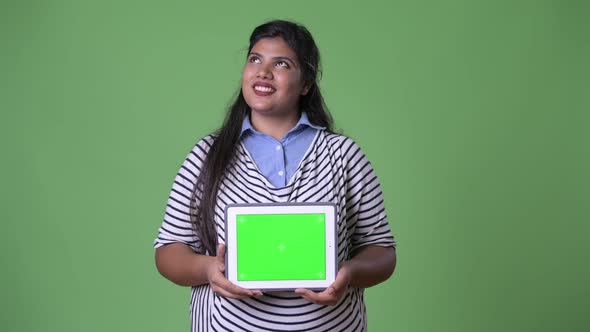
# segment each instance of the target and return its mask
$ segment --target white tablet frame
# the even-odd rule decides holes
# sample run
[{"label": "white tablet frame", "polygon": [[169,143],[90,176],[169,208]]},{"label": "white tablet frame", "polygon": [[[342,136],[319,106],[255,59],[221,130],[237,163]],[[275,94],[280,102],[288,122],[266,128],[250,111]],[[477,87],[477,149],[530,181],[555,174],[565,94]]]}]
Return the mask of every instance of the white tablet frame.
[{"label": "white tablet frame", "polygon": [[[240,287],[248,289],[265,290],[293,290],[299,288],[303,288],[315,290],[322,290],[327,288],[334,282],[337,271],[337,231],[336,208],[335,203],[285,203],[241,204],[228,204],[225,209],[225,219],[226,241],[225,273],[228,280]],[[300,280],[246,281],[238,281],[237,274],[237,261],[236,216],[239,214],[298,214],[296,213],[304,214],[317,213],[321,213],[325,214],[325,246],[326,278],[323,280]]]}]

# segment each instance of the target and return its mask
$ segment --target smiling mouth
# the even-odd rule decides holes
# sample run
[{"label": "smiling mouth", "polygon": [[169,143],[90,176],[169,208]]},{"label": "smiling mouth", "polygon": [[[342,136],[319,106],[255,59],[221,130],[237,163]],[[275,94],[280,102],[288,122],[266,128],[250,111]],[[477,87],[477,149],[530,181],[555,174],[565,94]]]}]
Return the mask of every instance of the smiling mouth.
[{"label": "smiling mouth", "polygon": [[255,87],[254,85],[254,89],[255,91],[264,92],[275,92],[276,90],[270,87],[268,87],[256,85]]},{"label": "smiling mouth", "polygon": [[267,96],[272,94],[277,90],[275,89],[267,86],[255,85],[253,89],[254,89],[255,94],[261,96]]}]

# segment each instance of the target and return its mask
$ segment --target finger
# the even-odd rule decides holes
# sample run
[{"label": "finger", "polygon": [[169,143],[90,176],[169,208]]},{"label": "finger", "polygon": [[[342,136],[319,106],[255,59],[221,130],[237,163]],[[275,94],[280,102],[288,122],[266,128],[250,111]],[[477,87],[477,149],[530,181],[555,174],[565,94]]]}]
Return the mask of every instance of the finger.
[{"label": "finger", "polygon": [[221,244],[219,244],[218,247],[217,256],[220,261],[224,263],[225,261],[225,245]]},{"label": "finger", "polygon": [[218,246],[217,257],[217,261],[220,267],[221,272],[225,272],[225,245],[221,244],[219,244]]},{"label": "finger", "polygon": [[214,292],[224,297],[236,299],[242,299],[250,297],[255,295],[253,295],[246,293],[234,293],[223,288],[218,286],[211,285]]},{"label": "finger", "polygon": [[215,286],[220,288],[227,292],[237,296],[247,296],[245,297],[252,296],[256,295],[258,294],[254,291],[240,287],[232,283],[223,276],[219,276],[221,277],[216,278],[213,283],[215,284]]},{"label": "finger", "polygon": [[299,289],[295,289],[295,293],[299,294],[299,295],[311,297],[313,293],[314,296],[316,293],[310,290],[302,288],[297,288]]},{"label": "finger", "polygon": [[300,295],[305,299],[311,302],[316,303],[317,300],[315,296],[315,292],[313,292],[307,289],[296,289],[295,292],[296,293]]},{"label": "finger", "polygon": [[215,293],[219,295],[227,298],[238,299],[242,299],[250,297],[249,295],[237,294],[232,293],[227,291],[222,288],[218,287],[213,287],[213,285],[212,284],[212,288]]},{"label": "finger", "polygon": [[326,290],[334,293],[337,293],[341,291],[347,287],[347,283],[344,280],[336,278],[336,279],[333,284],[329,286]]},{"label": "finger", "polygon": [[238,289],[230,287],[223,283],[220,284],[218,283],[211,285],[213,290],[218,294],[225,297],[229,298],[238,299],[242,299],[247,298],[253,296],[248,290],[239,288],[238,286]]},{"label": "finger", "polygon": [[296,293],[300,294],[301,296],[311,302],[322,305],[333,305],[337,304],[340,298],[340,295],[332,289],[328,288],[322,292],[317,293],[310,290],[304,289],[296,289]]},{"label": "finger", "polygon": [[295,292],[299,294],[304,298],[308,300],[317,304],[326,304],[326,302],[331,300],[330,296],[324,293],[326,292],[317,293],[313,291],[306,289],[296,289],[296,291]]},{"label": "finger", "polygon": [[350,281],[349,280],[348,271],[345,267],[341,267],[337,273],[335,281],[330,285],[328,289],[333,289],[334,292],[339,292],[344,289],[348,287]]}]

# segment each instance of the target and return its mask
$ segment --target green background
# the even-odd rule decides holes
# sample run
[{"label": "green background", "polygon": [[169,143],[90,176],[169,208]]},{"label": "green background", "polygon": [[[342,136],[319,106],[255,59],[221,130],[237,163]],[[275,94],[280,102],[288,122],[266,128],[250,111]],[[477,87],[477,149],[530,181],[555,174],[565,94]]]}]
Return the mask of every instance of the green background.
[{"label": "green background", "polygon": [[236,239],[237,245],[237,275],[239,281],[276,280],[311,280],[326,279],[325,214],[266,214],[264,215],[237,215]]},{"label": "green background", "polygon": [[189,290],[162,279],[154,267],[152,246],[174,175],[194,143],[219,125],[227,105],[237,91],[249,33],[257,25],[271,18],[293,19],[305,24],[313,33],[323,55],[324,75],[320,83],[339,130],[359,142],[372,162],[382,182],[390,223],[399,243],[397,271],[389,281],[366,291],[369,331],[585,331],[590,324],[590,277],[588,239],[590,232],[590,129],[590,4],[586,1],[467,1],[254,1],[66,1],[0,0],[1,222],[0,324],[2,331],[188,331]]}]

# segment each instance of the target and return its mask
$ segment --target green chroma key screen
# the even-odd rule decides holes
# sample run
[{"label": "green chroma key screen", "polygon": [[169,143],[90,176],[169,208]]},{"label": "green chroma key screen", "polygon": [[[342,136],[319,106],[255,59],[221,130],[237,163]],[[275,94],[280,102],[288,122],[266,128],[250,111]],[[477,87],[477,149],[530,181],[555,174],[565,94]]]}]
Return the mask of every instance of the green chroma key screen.
[{"label": "green chroma key screen", "polygon": [[237,246],[237,277],[239,281],[296,280],[324,280],[326,275],[325,242],[325,214],[237,214],[236,234]]}]

